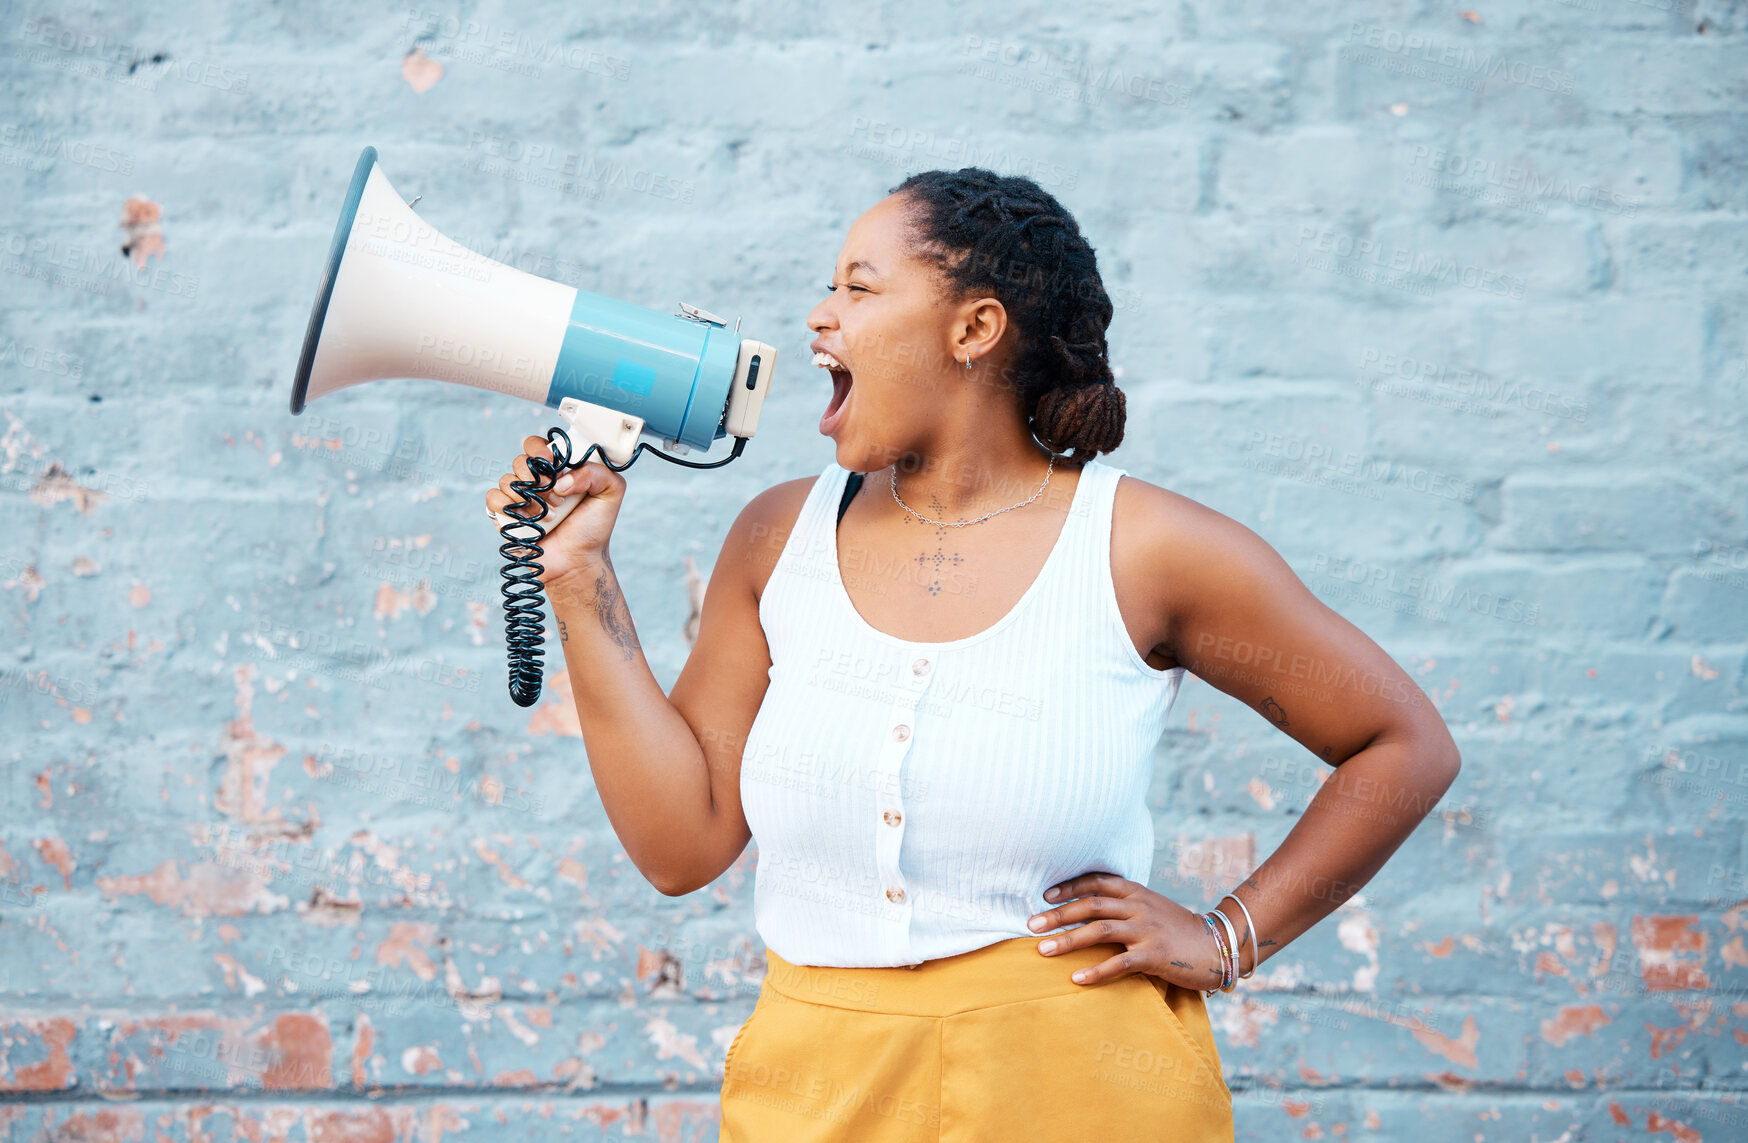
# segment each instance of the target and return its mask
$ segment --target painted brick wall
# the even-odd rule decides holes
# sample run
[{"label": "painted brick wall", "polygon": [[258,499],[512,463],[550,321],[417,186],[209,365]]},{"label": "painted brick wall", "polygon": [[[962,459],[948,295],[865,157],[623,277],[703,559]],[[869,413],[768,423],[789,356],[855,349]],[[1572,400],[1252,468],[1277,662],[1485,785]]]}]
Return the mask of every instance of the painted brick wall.
[{"label": "painted brick wall", "polygon": [[[1232,995],[1209,1000],[1244,1139],[1530,1140],[1748,1136],[1748,865],[1748,532],[1741,404],[1748,389],[1748,6],[1711,0],[1344,4],[1201,0],[1071,16],[1049,5],[640,5],[40,4],[4,6],[0,130],[0,753],[7,765],[0,839],[0,1120],[14,1139],[713,1139],[723,1053],[756,996],[763,963],[750,909],[755,848],[707,891],[664,899],[626,861],[596,798],[561,673],[532,713],[505,697],[496,547],[480,498],[544,411],[502,396],[411,380],[340,393],[289,417],[288,384],[342,191],[361,146],[444,232],[520,268],[665,310],[681,299],[735,316],[786,354],[762,430],[740,463],[710,475],[639,465],[614,545],[645,650],[665,685],[685,662],[688,617],[729,522],[755,491],[826,463],[804,324],[850,222],[910,170],[973,163],[1033,176],[1075,210],[1102,256],[1131,423],[1114,463],[1231,514],[1271,540],[1315,592],[1385,646],[1440,703],[1466,759],[1449,797],[1367,889]],[[1326,771],[1250,711],[1191,679],[1157,755],[1155,888],[1201,908],[1274,849]]]}]

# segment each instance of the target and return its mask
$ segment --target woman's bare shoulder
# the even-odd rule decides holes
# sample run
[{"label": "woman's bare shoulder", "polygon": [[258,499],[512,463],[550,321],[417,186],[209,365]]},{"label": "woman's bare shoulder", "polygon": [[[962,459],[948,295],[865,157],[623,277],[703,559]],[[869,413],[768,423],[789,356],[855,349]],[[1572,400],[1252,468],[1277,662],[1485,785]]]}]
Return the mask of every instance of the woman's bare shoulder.
[{"label": "woman's bare shoulder", "polygon": [[1169,642],[1172,616],[1194,602],[1203,602],[1253,583],[1257,577],[1280,576],[1286,563],[1257,533],[1236,520],[1185,495],[1125,474],[1117,484],[1113,505],[1111,563],[1120,598],[1134,601],[1146,629]]},{"label": "woman's bare shoulder", "polygon": [[1144,548],[1161,554],[1188,541],[1218,541],[1220,534],[1243,525],[1190,497],[1125,473],[1117,483],[1113,506],[1113,531],[1127,532],[1127,538]]},{"label": "woman's bare shoulder", "polygon": [[819,478],[818,474],[784,481],[766,488],[751,499],[741,511],[724,541],[723,557],[739,552],[738,564],[748,573],[754,597],[762,596],[765,585],[809,495]]}]

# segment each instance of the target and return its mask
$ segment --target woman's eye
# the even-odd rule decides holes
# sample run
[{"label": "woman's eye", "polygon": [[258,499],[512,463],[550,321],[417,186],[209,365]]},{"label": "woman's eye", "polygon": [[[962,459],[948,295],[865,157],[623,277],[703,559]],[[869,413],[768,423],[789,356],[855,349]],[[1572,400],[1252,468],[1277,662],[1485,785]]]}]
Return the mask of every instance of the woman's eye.
[{"label": "woman's eye", "polygon": [[[865,293],[867,288],[855,285],[849,285],[848,288],[853,291],[856,290],[863,290]],[[835,291],[836,287],[829,284],[825,289],[825,293],[829,294]]]}]

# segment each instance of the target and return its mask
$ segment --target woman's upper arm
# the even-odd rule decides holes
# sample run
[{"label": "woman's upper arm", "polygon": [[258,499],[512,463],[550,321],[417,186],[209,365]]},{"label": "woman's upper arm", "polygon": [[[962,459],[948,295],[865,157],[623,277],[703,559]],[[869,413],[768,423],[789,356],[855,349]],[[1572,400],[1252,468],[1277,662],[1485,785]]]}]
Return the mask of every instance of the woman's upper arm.
[{"label": "woman's upper arm", "polygon": [[1159,567],[1168,645],[1177,661],[1221,691],[1240,699],[1324,761],[1336,766],[1381,737],[1425,735],[1456,766],[1457,749],[1429,696],[1381,647],[1357,627],[1317,598],[1267,542],[1241,523],[1174,493],[1156,489],[1146,499],[1154,567]]},{"label": "woman's upper arm", "polygon": [[739,788],[741,758],[747,738],[766,691],[771,658],[759,616],[759,597],[814,478],[781,483],[758,494],[745,506],[731,526],[709,576],[700,613],[698,633],[687,660],[669,693],[669,700],[692,729],[705,757],[718,826],[710,865],[715,871],[700,884],[706,884],[739,857],[751,835],[742,811]]}]

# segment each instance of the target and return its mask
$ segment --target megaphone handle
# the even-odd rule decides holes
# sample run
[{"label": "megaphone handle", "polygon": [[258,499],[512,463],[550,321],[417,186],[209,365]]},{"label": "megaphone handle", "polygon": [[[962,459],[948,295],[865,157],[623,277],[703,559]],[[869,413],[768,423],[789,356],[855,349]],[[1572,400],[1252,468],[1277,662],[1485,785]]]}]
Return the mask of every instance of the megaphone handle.
[{"label": "megaphone handle", "polygon": [[[569,435],[562,427],[549,428],[546,438],[552,458],[528,457],[531,480],[511,480],[510,489],[519,498],[506,506],[504,514],[492,514],[501,521],[500,532],[506,542],[499,549],[508,561],[502,570],[511,699],[526,708],[538,701],[544,677],[542,660],[545,640],[542,604],[544,591],[539,560],[543,553],[539,543],[583,498],[576,494],[549,505],[543,497],[561,473],[584,465],[595,452],[616,472],[624,469],[649,446],[629,439],[615,441],[612,446],[600,443],[589,444],[575,460]],[[740,457],[746,438],[737,438],[729,456],[710,463],[683,461],[656,450],[649,450],[676,465],[698,469],[718,467]],[[623,427],[629,436],[643,425],[634,418]],[[511,535],[512,529],[523,529],[522,536]]]},{"label": "megaphone handle", "polygon": [[543,659],[545,639],[540,541],[582,501],[582,495],[569,496],[549,505],[543,497],[562,473],[586,463],[592,453],[601,451],[599,445],[588,445],[574,461],[570,437],[563,428],[553,427],[546,433],[551,459],[529,456],[530,480],[511,480],[511,490],[518,498],[493,517],[502,521],[499,531],[506,542],[499,547],[507,562],[502,569],[510,695],[519,706],[530,707],[538,700],[544,679]]}]

